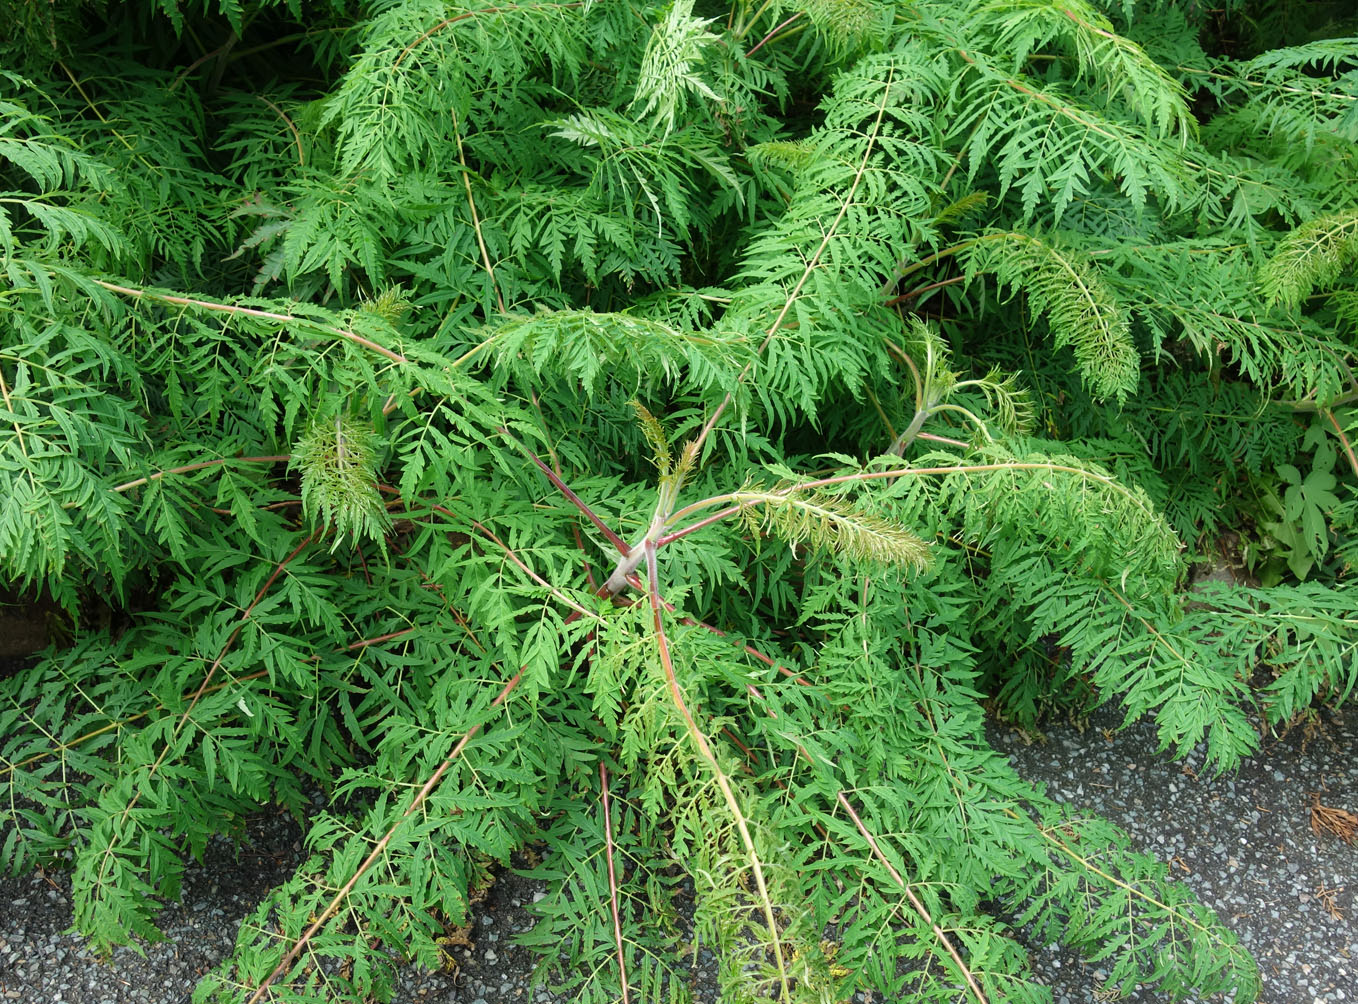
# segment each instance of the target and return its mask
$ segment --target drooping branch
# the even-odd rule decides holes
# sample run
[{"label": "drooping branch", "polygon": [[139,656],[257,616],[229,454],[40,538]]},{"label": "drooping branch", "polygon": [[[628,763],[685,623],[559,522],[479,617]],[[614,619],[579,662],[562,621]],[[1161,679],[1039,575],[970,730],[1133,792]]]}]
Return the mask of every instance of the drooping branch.
[{"label": "drooping branch", "polygon": [[647,584],[661,665],[665,676],[672,701],[679,712],[696,751],[712,772],[738,830],[748,856],[765,919],[770,935],[784,1000],[790,1000],[790,988],[777,924],[759,856],[757,852],[744,815],[727,776],[694,718],[684,698],[672,660],[668,638],[664,628],[655,545],[649,540],[643,545],[647,570]]},{"label": "drooping branch", "polygon": [[972,994],[979,1004],[988,1004],[987,998],[951,940],[937,923],[912,889],[883,853],[877,841],[841,790],[836,797],[852,820],[874,855],[883,865],[892,879],[902,890],[919,916],[930,927],[958,968]]},{"label": "drooping branch", "polygon": [[[153,708],[112,721],[68,741],[54,744],[52,748],[32,755],[23,760],[0,767],[0,777],[52,756],[77,748],[105,733],[126,727],[167,708],[164,704],[158,704]],[[417,628],[410,627],[353,642],[338,651],[356,651],[413,633]],[[201,697],[235,685],[263,678],[271,674],[268,669],[238,676],[213,684],[202,691]],[[188,701],[193,698],[193,694],[185,693],[181,699]],[[313,655],[312,660],[320,658]]]},{"label": "drooping branch", "polygon": [[[917,476],[937,476],[1005,471],[1038,470],[1072,474],[1100,483],[1122,494],[1150,515],[1155,515],[1144,502],[1112,478],[1073,466],[1050,463],[1016,462],[989,463],[925,468],[904,467],[880,471],[868,471],[807,481],[781,489],[772,494],[788,495],[834,485]],[[758,502],[765,493],[733,492],[694,502],[674,513],[670,523],[676,523],[703,510],[718,506],[723,508],[689,525],[663,535],[656,542],[658,546],[663,546],[737,513],[750,504]]]},{"label": "drooping branch", "polygon": [[[866,172],[871,154],[876,144],[885,112],[886,104],[894,83],[894,71],[888,76],[881,100],[863,154],[848,191],[842,200],[838,212],[826,229],[824,236],[788,295],[753,356],[737,376],[736,385],[742,384],[758,361],[769,344],[785,322],[801,294],[803,288],[819,265],[821,259],[849,209]],[[734,389],[726,393],[695,439],[696,448],[700,450],[726,409],[734,399]]]},{"label": "drooping branch", "polygon": [[[277,965],[255,990],[246,1004],[257,1004],[273,983],[284,973],[319,930],[331,919],[357,883],[379,858],[402,825],[420,808],[467,745],[481,730],[483,724],[479,723],[470,728],[460,739],[449,754],[422,786],[411,803],[374,846],[369,854],[334,896],[326,907],[310,926],[291,946]],[[522,679],[522,667],[504,686],[491,703],[489,710],[493,710],[502,704]]]},{"label": "drooping branch", "polygon": [[151,482],[163,479],[166,475],[177,475],[231,463],[278,463],[292,461],[291,455],[228,457],[210,461],[203,461],[164,470],[114,486],[111,490],[117,493],[123,493]]},{"label": "drooping branch", "polygon": [[321,332],[337,336],[376,353],[398,364],[405,364],[410,361],[403,355],[387,348],[349,329],[328,325],[305,316],[288,314],[182,296],[153,290],[124,286],[94,278],[95,284],[110,291],[137,299],[143,299],[175,305],[284,323],[302,325]]},{"label": "drooping branch", "polygon": [[[183,711],[157,757],[147,770],[147,781],[157,773],[176,742],[197,703],[206,692],[226,656],[242,632],[252,613],[290,562],[321,535],[319,531],[303,538],[296,548],[278,563],[238,619],[235,626]],[[137,789],[119,815],[119,824],[111,829],[114,834],[122,832],[122,826],[138,803],[142,792],[146,789],[144,785]],[[113,860],[113,852],[118,843],[116,837],[111,839],[103,852],[98,878],[101,885]]]}]

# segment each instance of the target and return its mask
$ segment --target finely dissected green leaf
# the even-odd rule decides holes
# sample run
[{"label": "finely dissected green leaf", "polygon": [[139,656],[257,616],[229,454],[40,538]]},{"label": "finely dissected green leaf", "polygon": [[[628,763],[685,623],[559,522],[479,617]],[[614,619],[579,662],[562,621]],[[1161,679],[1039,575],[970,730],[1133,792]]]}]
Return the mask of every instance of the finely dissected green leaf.
[{"label": "finely dissected green leaf", "polygon": [[885,39],[892,13],[889,6],[873,0],[802,0],[787,6],[805,14],[836,55],[842,56],[855,55],[881,46]]},{"label": "finely dissected green leaf", "polygon": [[1288,723],[1319,695],[1338,704],[1350,700],[1358,683],[1358,626],[1352,614],[1351,588],[1332,589],[1311,582],[1290,586],[1277,586],[1270,589],[1228,590],[1217,587],[1207,593],[1208,605],[1191,613],[1187,629],[1240,676],[1253,673],[1260,661],[1271,669],[1275,678],[1259,695],[1269,722]]},{"label": "finely dissected green leaf", "polygon": [[292,464],[300,471],[302,510],[319,530],[334,530],[336,547],[344,537],[371,539],[381,544],[391,521],[375,484],[375,444],[372,430],[346,416],[315,420],[294,448]]},{"label": "finely dissected green leaf", "polygon": [[856,512],[841,501],[827,495],[775,492],[742,491],[735,496],[735,501],[745,509],[746,519],[765,528],[794,547],[805,542],[809,547],[833,550],[857,561],[893,564],[908,568],[924,568],[930,561],[930,549],[920,538],[903,527],[867,513]]},{"label": "finely dissected green leaf", "polygon": [[1330,287],[1343,271],[1358,261],[1358,209],[1311,219],[1283,238],[1268,261],[1261,268],[1259,279],[1261,293],[1268,301],[1294,307],[1318,287]]},{"label": "finely dissected green leaf", "polygon": [[537,377],[556,374],[578,380],[589,393],[605,382],[621,384],[622,393],[633,393],[659,379],[674,381],[683,378],[708,381],[714,391],[734,388],[736,376],[753,351],[747,339],[734,332],[685,330],[646,317],[625,313],[599,314],[586,310],[546,312],[530,317],[514,317],[500,322],[488,332],[483,343],[504,369],[521,368],[529,370]]},{"label": "finely dissected green leaf", "polygon": [[1047,239],[1023,233],[985,234],[966,253],[970,273],[994,272],[1000,283],[1014,292],[1022,290],[1033,314],[1045,316],[1056,347],[1070,346],[1083,378],[1096,396],[1123,402],[1136,387],[1141,362],[1132,337],[1126,309],[1118,300],[1087,257]]},{"label": "finely dissected green leaf", "polygon": [[1135,94],[1134,112],[1161,135],[1175,135],[1184,140],[1196,129],[1183,88],[1138,45],[1112,31],[1112,25],[1094,4],[1078,0],[982,0],[975,8],[977,22],[994,32],[996,47],[1009,54],[1015,67],[1020,67],[1033,52],[1055,43],[1075,56],[1079,77],[1092,77],[1109,96],[1116,96],[1125,89]]},{"label": "finely dissected green leaf", "polygon": [[[287,809],[306,826],[307,859],[242,925],[233,951],[196,988],[197,1000],[391,1000],[403,961],[439,968],[499,868],[524,866],[547,884],[528,933],[544,981],[579,1001],[1046,1001],[1010,921],[1099,962],[1109,996],[1143,982],[1165,997],[1260,994],[1257,971],[1221,922],[1101,821],[1076,819],[1017,776],[985,740],[985,709],[1030,728],[1107,703],[1155,721],[1161,746],[1227,770],[1258,754],[1260,735],[1352,699],[1358,680],[1351,580],[1358,549],[1356,294],[1358,51],[1320,4],[1176,4],[1073,0],[778,0],[721,7],[682,0],[57,3],[0,0],[0,257],[0,592],[55,600],[49,648],[0,684],[0,869],[72,868],[74,924],[102,950],[155,932],[187,861],[260,809]],[[1191,569],[1211,563],[1256,584],[1187,591]],[[694,946],[713,951],[716,986],[691,986]]]},{"label": "finely dissected green leaf", "polygon": [[674,0],[662,20],[656,24],[641,62],[632,106],[642,118],[652,115],[665,133],[670,132],[689,94],[716,102],[722,100],[703,79],[699,71],[706,51],[721,40],[706,29],[715,20],[692,17],[693,0]]}]

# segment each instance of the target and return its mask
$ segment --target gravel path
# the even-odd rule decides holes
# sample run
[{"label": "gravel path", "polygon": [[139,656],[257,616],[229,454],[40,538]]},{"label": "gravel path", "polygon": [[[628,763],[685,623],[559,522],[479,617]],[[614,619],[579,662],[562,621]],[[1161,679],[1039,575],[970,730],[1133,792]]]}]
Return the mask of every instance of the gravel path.
[{"label": "gravel path", "polygon": [[[1104,732],[1116,719],[1102,713],[1082,734],[1067,726],[1051,730],[1043,743],[1030,744],[1015,731],[993,726],[989,738],[1028,779],[1045,783],[1051,797],[1109,818],[1131,832],[1134,845],[1159,857],[1233,928],[1262,965],[1265,1004],[1327,1004],[1358,1000],[1358,848],[1312,833],[1309,823],[1313,791],[1325,805],[1358,811],[1358,709],[1324,717],[1323,727],[1310,737],[1296,729],[1235,773],[1215,780],[1193,776],[1198,760],[1177,763],[1151,752],[1156,746],[1154,728],[1143,723],[1118,734]],[[282,880],[301,860],[300,833],[287,816],[264,814],[251,820],[249,843],[238,852],[226,840],[213,842],[203,865],[188,868],[182,900],[160,918],[169,941],[145,947],[145,956],[123,947],[106,965],[93,958],[74,935],[63,933],[72,921],[66,876],[38,874],[0,880],[0,999],[49,1004],[180,1004],[187,1001],[196,978],[229,951],[237,925],[270,886]],[[474,949],[458,949],[458,974],[405,969],[396,1004],[550,1004],[564,1000],[530,984],[533,957],[511,940],[532,923],[524,905],[540,890],[520,877],[508,873],[497,882],[477,919]],[[1103,973],[1061,949],[1033,945],[1035,976],[1052,987],[1056,1004],[1092,1002]],[[1149,989],[1121,999],[1128,1004],[1148,1004],[1161,998]]]},{"label": "gravel path", "polygon": [[[1050,731],[1045,743],[1028,745],[1016,731],[992,727],[989,738],[1026,779],[1045,782],[1049,797],[1107,818],[1130,833],[1134,846],[1170,864],[1172,873],[1192,889],[1238,936],[1260,965],[1264,1004],[1325,1004],[1358,1000],[1358,847],[1311,832],[1311,793],[1319,793],[1321,804],[1358,813],[1358,708],[1349,707],[1337,715],[1324,714],[1319,728],[1309,736],[1300,728],[1273,742],[1234,773],[1215,778],[1196,774],[1201,756],[1178,762],[1152,752],[1158,746],[1154,726],[1143,721],[1119,733],[1104,733],[1120,719],[1106,710],[1096,715],[1083,735],[1068,727]],[[1097,966],[1086,966],[1071,953],[1035,946],[1034,971],[1052,986],[1057,1004],[1091,1001],[1104,976]],[[1142,990],[1121,999],[1126,1004],[1148,1004],[1162,1000],[1153,990]]]}]

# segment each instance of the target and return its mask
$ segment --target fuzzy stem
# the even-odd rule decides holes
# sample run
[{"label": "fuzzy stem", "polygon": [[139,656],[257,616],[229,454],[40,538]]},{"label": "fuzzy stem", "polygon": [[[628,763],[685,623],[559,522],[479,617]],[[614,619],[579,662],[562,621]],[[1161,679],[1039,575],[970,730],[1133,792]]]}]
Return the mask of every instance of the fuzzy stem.
[{"label": "fuzzy stem", "polygon": [[747,853],[770,935],[784,1000],[790,1000],[790,992],[781,943],[761,864],[744,816],[726,775],[684,700],[671,657],[668,639],[664,627],[660,598],[655,542],[648,540],[643,545],[647,571],[647,582],[661,664],[669,687],[671,697],[685,724],[686,729],[698,753],[712,771],[736,825]]},{"label": "fuzzy stem", "polygon": [[649,542],[656,542],[658,537],[652,537],[652,531],[648,530],[646,535],[633,547],[625,551],[602,588],[604,592],[616,595],[626,588],[630,579],[645,558],[645,545]]},{"label": "fuzzy stem", "polygon": [[922,428],[924,423],[934,410],[925,408],[916,411],[909,426],[900,434],[887,450],[887,454],[898,457],[903,456],[910,443],[917,437]]},{"label": "fuzzy stem", "polygon": [[[786,495],[832,485],[903,477],[982,473],[1006,470],[1040,470],[1073,474],[1102,484],[1120,493],[1144,509],[1144,503],[1113,479],[1079,468],[1057,464],[1024,462],[963,465],[927,468],[901,468],[883,471],[872,471],[813,480],[788,487],[771,494]],[[720,505],[727,505],[723,509],[694,523],[660,537],[656,541],[657,546],[663,546],[737,512],[752,501],[756,502],[769,493],[735,492],[710,497],[690,504],[675,512],[669,522],[674,523],[697,512]]]},{"label": "fuzzy stem", "polygon": [[971,444],[951,438],[923,432],[920,432],[917,438],[942,443],[963,449],[969,449]]},{"label": "fuzzy stem", "polygon": [[918,367],[911,356],[902,348],[889,339],[884,337],[883,341],[889,352],[905,363],[911,372],[915,391],[915,407],[917,412],[924,408],[924,382]]},{"label": "fuzzy stem", "polygon": [[[632,576],[644,557],[644,545],[655,542],[661,535],[671,516],[684,483],[685,472],[690,468],[682,461],[680,466],[671,474],[661,478],[656,505],[650,524],[643,536],[634,547],[622,554],[604,587],[604,592],[616,595],[629,585]],[[696,446],[690,443],[685,449],[685,456],[691,458],[696,456]]]}]

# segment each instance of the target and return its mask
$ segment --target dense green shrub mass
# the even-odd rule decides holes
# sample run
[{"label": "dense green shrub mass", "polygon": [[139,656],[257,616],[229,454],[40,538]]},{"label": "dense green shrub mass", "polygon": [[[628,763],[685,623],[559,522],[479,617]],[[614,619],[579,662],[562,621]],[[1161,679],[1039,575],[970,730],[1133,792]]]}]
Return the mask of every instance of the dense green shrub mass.
[{"label": "dense green shrub mass", "polygon": [[[68,641],[0,687],[0,866],[72,868],[76,924],[98,947],[148,937],[189,856],[266,803],[306,814],[318,789],[329,808],[306,819],[308,861],[243,924],[234,954],[199,985],[199,1001],[384,999],[399,959],[441,964],[440,941],[498,861],[531,844],[550,889],[531,935],[546,978],[586,1002],[690,1000],[688,956],[699,943],[719,952],[723,1001],[844,1001],[858,988],[892,1001],[1040,1001],[1017,930],[1102,958],[1112,985],[1255,997],[1256,969],[1229,932],[1109,824],[1073,816],[1018,779],[982,736],[983,704],[1022,727],[1109,701],[1157,721],[1163,746],[1229,770],[1271,730],[1348,696],[1358,680],[1358,605],[1346,573],[1357,556],[1358,41],[1347,3],[1135,0],[672,0],[352,0],[173,0],[120,4],[4,0],[0,68],[0,586],[54,596],[69,613]],[[1191,562],[1236,539],[1251,584],[1183,598]]]}]

